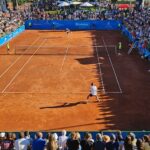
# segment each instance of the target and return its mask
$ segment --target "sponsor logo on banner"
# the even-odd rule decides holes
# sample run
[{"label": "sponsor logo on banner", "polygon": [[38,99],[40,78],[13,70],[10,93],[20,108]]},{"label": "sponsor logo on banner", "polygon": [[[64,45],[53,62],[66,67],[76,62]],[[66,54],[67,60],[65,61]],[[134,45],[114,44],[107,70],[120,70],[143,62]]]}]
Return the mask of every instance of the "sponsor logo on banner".
[{"label": "sponsor logo on banner", "polygon": [[85,26],[86,27],[90,25],[89,23],[75,23],[76,26]]}]

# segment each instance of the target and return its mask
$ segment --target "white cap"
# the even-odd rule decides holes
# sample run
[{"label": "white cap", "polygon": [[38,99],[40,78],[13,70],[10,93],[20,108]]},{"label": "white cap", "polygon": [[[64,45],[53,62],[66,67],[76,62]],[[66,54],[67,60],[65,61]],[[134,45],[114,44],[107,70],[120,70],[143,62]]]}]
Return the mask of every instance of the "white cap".
[{"label": "white cap", "polygon": [[54,133],[53,136],[57,142],[58,139],[58,137],[57,133]]},{"label": "white cap", "polygon": [[3,137],[1,138],[5,137],[5,133],[3,131],[1,134],[0,132],[0,137]]}]

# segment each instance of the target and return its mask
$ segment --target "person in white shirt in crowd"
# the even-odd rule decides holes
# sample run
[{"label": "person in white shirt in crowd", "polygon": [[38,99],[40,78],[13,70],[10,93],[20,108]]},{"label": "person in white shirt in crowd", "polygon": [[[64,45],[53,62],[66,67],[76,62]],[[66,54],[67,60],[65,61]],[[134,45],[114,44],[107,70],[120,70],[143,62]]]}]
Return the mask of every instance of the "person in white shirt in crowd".
[{"label": "person in white shirt in crowd", "polygon": [[66,135],[66,130],[62,130],[62,134],[61,132],[62,135],[58,137],[58,142],[59,150],[65,150],[66,148],[66,144],[68,137]]},{"label": "person in white shirt in crowd", "polygon": [[24,132],[25,138],[26,139],[29,141],[30,145],[32,145],[33,140],[30,136],[30,133],[27,131]]},{"label": "person in white shirt in crowd", "polygon": [[15,150],[28,150],[30,147],[30,143],[28,139],[25,139],[25,136],[23,132],[20,132],[19,139],[15,140],[14,146],[15,148]]},{"label": "person in white shirt in crowd", "polygon": [[58,137],[57,133],[53,133],[53,138],[54,136],[55,141],[58,141]]},{"label": "person in white shirt in crowd", "polygon": [[87,103],[89,98],[90,97],[94,97],[92,96],[96,97],[97,101],[100,102],[100,100],[98,96],[97,95],[97,89],[96,85],[93,84],[95,83],[91,83],[90,90],[90,92],[88,96],[87,97]]}]

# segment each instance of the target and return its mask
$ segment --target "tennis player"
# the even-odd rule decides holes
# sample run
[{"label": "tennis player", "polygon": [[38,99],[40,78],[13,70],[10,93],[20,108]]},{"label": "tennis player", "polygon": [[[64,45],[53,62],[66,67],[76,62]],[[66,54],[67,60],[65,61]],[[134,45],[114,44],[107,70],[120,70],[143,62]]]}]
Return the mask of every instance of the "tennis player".
[{"label": "tennis player", "polygon": [[121,55],[122,47],[122,42],[119,42],[118,45],[118,52],[119,50],[118,55]]},{"label": "tennis player", "polygon": [[10,46],[9,42],[6,44],[7,54],[9,54],[10,50]]},{"label": "tennis player", "polygon": [[97,95],[97,89],[96,85],[93,84],[95,83],[91,83],[90,90],[90,92],[88,96],[87,97],[87,103],[90,96],[91,98],[92,96],[96,97],[97,101],[100,102],[100,100]]},{"label": "tennis player", "polygon": [[66,28],[67,37],[69,35],[70,31],[70,29]]}]

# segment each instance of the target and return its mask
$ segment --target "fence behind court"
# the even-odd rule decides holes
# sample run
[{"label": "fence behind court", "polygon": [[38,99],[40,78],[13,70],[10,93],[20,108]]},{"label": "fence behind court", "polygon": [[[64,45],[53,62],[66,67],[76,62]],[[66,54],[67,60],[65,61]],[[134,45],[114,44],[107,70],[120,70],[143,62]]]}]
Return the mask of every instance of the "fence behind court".
[{"label": "fence behind court", "polygon": [[120,30],[121,25],[121,21],[117,20],[27,20],[25,23],[25,28],[28,29],[45,30],[65,30],[67,28],[71,30]]}]

